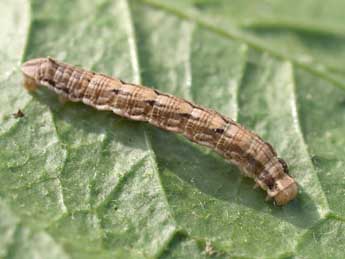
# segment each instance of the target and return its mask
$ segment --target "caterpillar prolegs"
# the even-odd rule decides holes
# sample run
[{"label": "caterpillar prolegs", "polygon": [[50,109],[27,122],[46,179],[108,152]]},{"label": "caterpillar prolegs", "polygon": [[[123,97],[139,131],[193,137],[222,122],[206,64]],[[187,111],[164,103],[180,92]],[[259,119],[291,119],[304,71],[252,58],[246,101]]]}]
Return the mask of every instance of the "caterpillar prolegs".
[{"label": "caterpillar prolegs", "polygon": [[237,165],[245,175],[255,180],[256,184],[266,191],[269,198],[273,198],[277,205],[284,205],[296,197],[298,188],[294,179],[289,176],[287,164],[282,159],[278,157],[272,146],[257,135],[234,121],[214,111],[192,103],[188,101],[144,86],[128,83],[102,74],[89,71],[57,61],[49,57],[29,60],[21,66],[24,77],[24,85],[29,90],[33,90],[39,85],[45,86],[71,101],[76,102],[80,101],[99,110],[109,110],[120,116],[139,121],[144,121],[165,130],[182,134],[188,139],[194,142],[211,148],[229,161]]}]

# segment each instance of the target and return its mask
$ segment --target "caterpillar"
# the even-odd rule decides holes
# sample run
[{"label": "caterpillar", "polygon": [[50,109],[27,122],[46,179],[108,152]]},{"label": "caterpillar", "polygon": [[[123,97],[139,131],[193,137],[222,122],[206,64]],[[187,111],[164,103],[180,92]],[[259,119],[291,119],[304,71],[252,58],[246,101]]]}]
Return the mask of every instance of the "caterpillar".
[{"label": "caterpillar", "polygon": [[267,199],[273,199],[276,205],[285,205],[296,197],[298,190],[297,183],[289,174],[287,165],[284,160],[278,157],[273,147],[256,134],[230,119],[213,110],[205,108],[178,97],[158,91],[152,88],[130,83],[99,73],[89,71],[57,61],[51,57],[33,59],[26,62],[21,67],[24,77],[24,87],[30,91],[34,90],[39,86],[45,86],[67,99],[74,102],[80,101],[97,109],[111,111],[120,116],[137,121],[144,121],[164,130],[181,134],[191,141],[211,148],[227,160],[238,166],[243,174],[248,177],[253,178],[258,186],[267,192]]}]

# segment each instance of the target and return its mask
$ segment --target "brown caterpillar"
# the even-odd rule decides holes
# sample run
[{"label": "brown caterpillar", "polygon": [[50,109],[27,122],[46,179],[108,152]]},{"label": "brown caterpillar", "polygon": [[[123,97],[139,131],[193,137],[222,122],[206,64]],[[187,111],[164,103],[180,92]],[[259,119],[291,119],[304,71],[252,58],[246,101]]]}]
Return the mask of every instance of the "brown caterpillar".
[{"label": "brown caterpillar", "polygon": [[29,90],[34,90],[39,85],[45,86],[71,101],[76,102],[80,101],[99,110],[109,110],[120,116],[139,121],[145,121],[164,130],[183,134],[188,139],[199,144],[210,147],[225,158],[238,166],[245,175],[252,178],[256,181],[256,185],[267,191],[268,198],[273,198],[277,205],[283,205],[294,199],[298,191],[297,183],[289,176],[287,166],[284,160],[280,159],[270,144],[264,141],[256,134],[246,129],[234,121],[221,115],[215,111],[201,107],[183,99],[146,87],[129,83],[98,73],[88,71],[60,62],[48,57],[30,60],[22,65],[22,71],[24,75],[24,85]]}]

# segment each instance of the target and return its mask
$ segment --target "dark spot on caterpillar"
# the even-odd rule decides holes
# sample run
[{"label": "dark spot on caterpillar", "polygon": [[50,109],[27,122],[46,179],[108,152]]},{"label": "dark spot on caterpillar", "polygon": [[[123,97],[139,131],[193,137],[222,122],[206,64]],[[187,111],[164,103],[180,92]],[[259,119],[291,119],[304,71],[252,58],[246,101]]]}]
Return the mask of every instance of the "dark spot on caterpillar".
[{"label": "dark spot on caterpillar", "polygon": [[119,81],[123,84],[127,84],[125,81],[121,80]]},{"label": "dark spot on caterpillar", "polygon": [[218,115],[221,117],[225,124],[227,124],[231,121],[229,119],[222,115]]},{"label": "dark spot on caterpillar", "polygon": [[154,101],[156,102],[154,104],[159,107],[163,107],[161,108],[167,107],[167,105],[163,103],[158,102]]},{"label": "dark spot on caterpillar", "polygon": [[232,145],[228,148],[232,150],[230,151],[233,152],[241,156],[242,157],[244,152],[243,151],[239,145],[235,144],[230,144]]},{"label": "dark spot on caterpillar", "polygon": [[191,114],[189,113],[179,113],[180,116],[186,118],[190,118],[191,116]]},{"label": "dark spot on caterpillar", "polygon": [[260,178],[267,186],[270,190],[272,190],[275,184],[275,180],[274,179],[267,171],[263,171],[260,176]]},{"label": "dark spot on caterpillar", "polygon": [[54,81],[50,79],[44,79],[43,81],[47,82],[48,84],[54,87],[55,87],[55,81]]},{"label": "dark spot on caterpillar", "polygon": [[286,163],[283,159],[279,158],[278,159],[278,160],[281,164],[285,173],[288,174],[289,174],[289,172],[288,167]]},{"label": "dark spot on caterpillar", "polygon": [[59,90],[63,91],[64,93],[69,94],[69,89],[68,89],[64,87],[63,88],[59,88]]},{"label": "dark spot on caterpillar", "polygon": [[145,100],[145,103],[150,104],[148,105],[153,106],[155,104],[155,100]]},{"label": "dark spot on caterpillar", "polygon": [[224,132],[224,129],[222,128],[218,128],[214,129],[215,132],[221,134],[225,133]]},{"label": "dark spot on caterpillar", "polygon": [[270,176],[266,178],[265,181],[266,184],[270,190],[272,190],[274,186],[274,179]]},{"label": "dark spot on caterpillar", "polygon": [[258,175],[264,168],[264,167],[260,162],[259,160],[255,159],[256,158],[251,155],[252,154],[247,153],[246,157],[250,166],[251,166],[251,169],[250,170],[255,174],[253,175]]},{"label": "dark spot on caterpillar", "polygon": [[118,89],[114,88],[116,89],[112,89],[111,92],[113,92],[115,94],[123,95],[124,96],[128,96],[132,94],[129,92],[128,92]]},{"label": "dark spot on caterpillar", "polygon": [[152,90],[154,91],[156,95],[161,95],[161,94],[158,90],[154,89]]}]

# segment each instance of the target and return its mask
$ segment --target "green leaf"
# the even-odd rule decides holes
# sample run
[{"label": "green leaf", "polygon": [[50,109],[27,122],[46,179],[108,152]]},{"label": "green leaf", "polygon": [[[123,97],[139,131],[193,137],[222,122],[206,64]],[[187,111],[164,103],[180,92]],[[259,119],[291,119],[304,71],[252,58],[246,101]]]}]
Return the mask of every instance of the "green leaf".
[{"label": "green leaf", "polygon": [[[345,59],[344,2],[339,0],[289,1],[227,0],[123,0],[67,1],[13,0],[0,3],[0,153],[0,258],[205,258],[209,257],[232,258],[342,258],[345,247],[345,179],[344,175],[345,139]],[[142,83],[220,111],[258,133],[275,147],[279,155],[288,162],[291,174],[300,184],[300,192],[296,200],[283,207],[276,207],[264,200],[264,191],[252,189],[253,181],[242,176],[237,168],[227,163],[213,152],[189,142],[180,136],[162,131],[144,123],[126,120],[108,112],[100,112],[79,103],[60,104],[55,94],[43,88],[29,95],[22,87],[20,64],[29,58],[49,56],[131,82]],[[22,119],[12,116],[19,108],[25,115]]]}]

